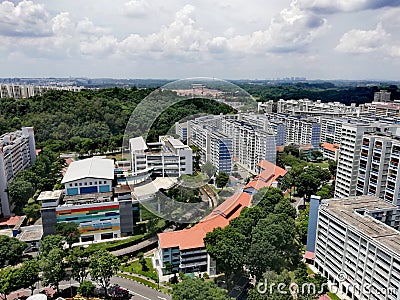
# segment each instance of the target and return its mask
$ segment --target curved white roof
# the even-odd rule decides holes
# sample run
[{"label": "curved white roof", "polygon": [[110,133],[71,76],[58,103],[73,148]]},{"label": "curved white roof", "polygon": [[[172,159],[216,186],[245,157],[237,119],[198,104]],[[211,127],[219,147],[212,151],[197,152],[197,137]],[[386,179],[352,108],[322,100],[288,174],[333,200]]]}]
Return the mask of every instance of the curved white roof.
[{"label": "curved white roof", "polygon": [[110,159],[103,159],[94,157],[86,159],[72,162],[68,168],[62,181],[62,183],[66,183],[86,178],[109,179],[111,180],[114,179],[114,161]]}]

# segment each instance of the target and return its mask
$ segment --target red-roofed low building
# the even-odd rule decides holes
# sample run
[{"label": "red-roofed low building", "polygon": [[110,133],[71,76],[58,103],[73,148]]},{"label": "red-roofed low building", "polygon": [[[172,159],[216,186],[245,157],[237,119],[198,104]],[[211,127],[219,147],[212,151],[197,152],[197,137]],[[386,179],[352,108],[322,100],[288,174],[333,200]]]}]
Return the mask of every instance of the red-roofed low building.
[{"label": "red-roofed low building", "polygon": [[229,223],[229,221],[237,217],[244,207],[250,206],[251,200],[251,195],[244,193],[238,193],[229,198],[216,208],[206,217],[193,227],[189,229],[172,232],[162,233],[158,234],[158,249],[161,266],[164,270],[167,263],[172,263],[174,270],[186,273],[197,272],[206,272],[211,275],[215,275],[215,263],[207,253],[205,247],[204,238],[208,232],[212,232],[216,227],[225,228]]},{"label": "red-roofed low building", "polygon": [[267,187],[279,187],[279,184],[283,177],[286,175],[287,171],[266,160],[262,160],[258,165],[260,172],[255,178],[246,185],[243,191],[251,195],[253,195],[257,192],[262,188]]},{"label": "red-roofed low building", "polygon": [[321,143],[321,149],[324,157],[329,159],[332,160],[337,161],[338,159],[340,149],[340,145],[338,144],[323,143],[322,145]]}]

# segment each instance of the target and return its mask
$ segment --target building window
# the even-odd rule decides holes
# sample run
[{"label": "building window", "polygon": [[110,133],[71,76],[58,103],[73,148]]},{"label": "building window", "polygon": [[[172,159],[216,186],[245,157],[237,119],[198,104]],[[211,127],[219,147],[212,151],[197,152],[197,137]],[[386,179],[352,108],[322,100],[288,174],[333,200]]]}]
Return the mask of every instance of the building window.
[{"label": "building window", "polygon": [[87,182],[85,182],[84,185],[87,186]]},{"label": "building window", "polygon": [[78,184],[76,183],[73,185],[78,186]]},{"label": "building window", "polygon": [[95,181],[94,184],[97,185],[97,181]]},{"label": "building window", "polygon": [[79,186],[82,186],[82,183],[80,181]]},{"label": "building window", "polygon": [[72,183],[70,183],[69,186],[72,187]]},{"label": "building window", "polygon": [[89,182],[89,185],[92,185],[92,182]]}]

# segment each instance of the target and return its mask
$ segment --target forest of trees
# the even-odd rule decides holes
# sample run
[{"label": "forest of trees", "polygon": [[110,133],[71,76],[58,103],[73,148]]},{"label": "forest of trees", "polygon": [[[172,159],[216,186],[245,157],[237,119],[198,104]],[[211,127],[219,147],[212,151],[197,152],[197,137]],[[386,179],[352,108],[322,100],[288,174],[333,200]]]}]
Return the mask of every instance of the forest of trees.
[{"label": "forest of trees", "polygon": [[323,102],[330,102],[337,101],[348,105],[351,103],[356,103],[357,105],[365,103],[372,102],[374,93],[382,89],[386,89],[392,93],[391,98],[394,99],[400,99],[400,92],[396,85],[380,86],[361,86],[357,87],[343,86],[339,87],[329,82],[323,83],[299,83],[293,84],[265,85],[243,84],[240,86],[252,95],[258,98],[258,101],[263,101],[272,100],[276,101],[280,99],[296,99],[307,98],[311,100],[320,100]]},{"label": "forest of trees", "polygon": [[[42,96],[37,96],[25,99],[1,99],[0,104],[0,133],[17,130],[24,126],[35,126],[35,136],[39,149],[47,145],[55,152],[70,150],[83,153],[94,152],[104,152],[117,149],[122,146],[123,135],[130,116],[138,104],[155,89],[135,89],[113,88],[100,90],[84,90],[80,92],[56,91],[51,91]],[[164,111],[157,119],[153,125],[148,137],[149,140],[155,140],[158,136],[167,132],[175,122],[180,120],[184,117],[201,113],[214,114],[235,112],[232,108],[224,104],[204,99],[192,99],[180,102]],[[167,101],[168,97],[178,97],[173,92],[164,92],[162,101]],[[147,114],[158,110],[153,106],[148,109]]]}]

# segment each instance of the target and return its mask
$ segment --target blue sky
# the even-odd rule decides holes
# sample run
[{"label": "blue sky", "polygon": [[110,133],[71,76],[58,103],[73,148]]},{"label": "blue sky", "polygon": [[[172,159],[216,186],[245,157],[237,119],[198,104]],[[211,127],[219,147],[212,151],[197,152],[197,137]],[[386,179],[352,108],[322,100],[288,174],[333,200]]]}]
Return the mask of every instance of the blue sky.
[{"label": "blue sky", "polygon": [[129,78],[181,78],[202,76],[232,79],[268,79],[289,76],[304,76],[310,79],[383,79],[400,80],[399,70],[400,64],[400,0],[222,0],[218,1],[142,0],[86,0],[0,1],[0,77],[42,77],[55,76],[62,77],[75,76]]}]

